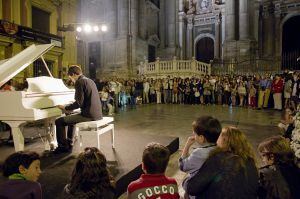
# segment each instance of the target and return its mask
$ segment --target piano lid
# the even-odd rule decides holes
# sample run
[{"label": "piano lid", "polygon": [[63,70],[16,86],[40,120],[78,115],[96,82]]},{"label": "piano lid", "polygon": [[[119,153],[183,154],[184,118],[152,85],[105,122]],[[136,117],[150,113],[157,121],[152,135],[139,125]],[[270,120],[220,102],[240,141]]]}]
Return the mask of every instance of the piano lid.
[{"label": "piano lid", "polygon": [[13,57],[3,61],[4,62],[0,62],[0,87],[19,73],[32,63],[51,49],[54,45],[53,44],[49,44],[37,45],[33,44],[27,48],[14,56]]},{"label": "piano lid", "polygon": [[67,92],[74,91],[65,86],[65,85],[62,80],[63,79],[59,79],[46,76],[41,76],[39,77],[31,78],[27,78],[28,86],[27,92],[32,93],[30,92],[35,93],[35,92],[40,93],[63,92]]}]

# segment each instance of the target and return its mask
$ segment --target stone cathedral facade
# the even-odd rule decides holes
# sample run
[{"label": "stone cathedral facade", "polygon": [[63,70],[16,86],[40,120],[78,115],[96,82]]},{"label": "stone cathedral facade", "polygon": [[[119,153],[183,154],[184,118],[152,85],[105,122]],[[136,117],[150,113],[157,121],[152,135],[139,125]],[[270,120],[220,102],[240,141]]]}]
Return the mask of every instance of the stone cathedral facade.
[{"label": "stone cathedral facade", "polygon": [[83,44],[79,42],[78,55],[78,60],[89,68],[89,72],[95,76],[110,75],[135,76],[139,62],[147,61],[154,62],[158,56],[161,60],[170,59],[190,59],[194,58],[200,61],[211,63],[216,70],[232,70],[249,72],[262,71],[276,71],[287,68],[296,69],[300,63],[296,61],[300,54],[300,45],[297,39],[290,35],[291,28],[296,36],[300,34],[300,0],[100,0],[81,0],[79,3],[78,20],[82,22],[87,21],[102,21],[108,25],[110,31],[101,35],[85,37]]}]

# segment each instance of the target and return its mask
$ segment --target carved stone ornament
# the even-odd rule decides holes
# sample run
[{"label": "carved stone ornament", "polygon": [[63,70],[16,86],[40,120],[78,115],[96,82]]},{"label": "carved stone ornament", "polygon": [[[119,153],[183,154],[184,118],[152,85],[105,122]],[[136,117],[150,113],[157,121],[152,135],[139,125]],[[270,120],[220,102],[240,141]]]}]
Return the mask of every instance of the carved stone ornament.
[{"label": "carved stone ornament", "polygon": [[188,7],[189,5],[188,9],[187,14],[194,14],[196,11],[196,0],[189,0]]},{"label": "carved stone ornament", "polygon": [[196,9],[197,13],[206,13],[212,10],[212,0],[197,0],[197,2]]},{"label": "carved stone ornament", "polygon": [[148,44],[153,45],[153,46],[158,47],[161,41],[160,40],[159,38],[156,34],[154,35],[149,36],[148,43]]}]

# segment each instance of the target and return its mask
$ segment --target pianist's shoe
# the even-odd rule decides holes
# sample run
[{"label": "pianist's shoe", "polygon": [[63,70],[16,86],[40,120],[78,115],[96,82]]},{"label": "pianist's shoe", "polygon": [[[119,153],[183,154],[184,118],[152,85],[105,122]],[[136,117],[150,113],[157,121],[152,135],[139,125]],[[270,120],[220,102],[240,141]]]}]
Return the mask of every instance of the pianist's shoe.
[{"label": "pianist's shoe", "polygon": [[72,153],[72,147],[67,148],[65,147],[57,147],[53,152],[53,154],[57,154],[68,153]]}]

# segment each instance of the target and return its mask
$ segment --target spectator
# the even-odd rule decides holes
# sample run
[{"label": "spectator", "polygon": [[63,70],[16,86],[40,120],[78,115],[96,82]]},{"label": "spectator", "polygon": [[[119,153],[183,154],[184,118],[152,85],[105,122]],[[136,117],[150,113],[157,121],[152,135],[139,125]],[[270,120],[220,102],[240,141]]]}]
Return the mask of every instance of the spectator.
[{"label": "spectator", "polygon": [[256,198],[258,186],[258,173],[255,164],[255,159],[253,150],[245,135],[238,129],[234,127],[228,127],[223,129],[223,130],[217,141],[218,148],[211,153],[209,158],[206,161],[197,174],[187,181],[187,192],[191,195],[196,196],[196,198],[215,199],[232,199],[237,198],[241,199],[245,198],[249,199]]},{"label": "spectator", "polygon": [[[221,132],[222,128],[220,122],[216,119],[210,116],[202,116],[192,123],[193,129],[193,136],[190,136],[187,141],[184,148],[180,159],[179,160],[179,164],[180,170],[186,172],[190,174],[185,180],[183,184],[184,189],[186,189],[185,182],[190,178],[195,175],[204,163],[208,157],[210,152],[216,147],[216,142]],[[195,149],[190,155],[188,155],[190,147],[196,142],[201,145],[200,147]]]},{"label": "spectator", "polygon": [[241,80],[239,83],[238,89],[239,99],[240,103],[239,106],[244,106],[245,102],[244,104],[244,100],[245,98],[247,93],[246,92],[246,88],[243,82]]},{"label": "spectator", "polygon": [[293,199],[300,198],[300,169],[296,165],[294,161],[295,159],[294,154],[292,150],[288,141],[284,138],[280,136],[274,136],[264,140],[264,141],[259,144],[258,150],[262,158],[262,160],[266,166],[260,168],[260,181],[259,198],[276,198]]},{"label": "spectator", "polygon": [[282,110],[282,96],[283,86],[283,82],[281,78],[277,73],[275,76],[275,79],[272,84],[272,89],[274,101],[274,109],[277,110]]},{"label": "spectator", "polygon": [[173,178],[166,177],[164,173],[167,167],[170,155],[169,150],[164,146],[160,144],[156,143],[149,143],[146,147],[143,153],[142,162],[142,168],[145,174],[141,175],[139,179],[129,184],[127,192],[128,196],[128,199],[134,199],[141,198],[148,199],[152,198],[169,199],[179,199],[177,183]]},{"label": "spectator", "polygon": [[11,199],[25,199],[29,198],[36,199],[42,199],[42,194],[41,185],[37,181],[41,173],[40,166],[40,157],[37,153],[33,152],[16,152],[8,157],[5,161],[3,165],[3,176],[8,178],[9,180],[0,186],[0,198]]},{"label": "spectator", "polygon": [[10,80],[4,84],[0,89],[0,91],[4,92],[7,91],[15,91],[15,89],[13,85],[12,84],[12,80]]},{"label": "spectator", "polygon": [[63,193],[64,198],[74,198],[91,199],[95,198],[100,199],[111,199],[116,198],[113,184],[113,180],[108,171],[106,163],[106,159],[104,155],[96,148],[92,147],[93,148],[85,148],[85,151],[79,154],[77,161],[72,173],[71,180],[70,184],[67,184],[64,190],[64,195]]},{"label": "spectator", "polygon": [[300,80],[298,74],[295,74],[294,77],[294,83],[292,87],[293,89],[292,88],[292,93],[291,102],[292,108],[296,110],[299,102],[300,86]]},{"label": "spectator", "polygon": [[157,79],[159,80],[156,80],[155,87],[156,96],[156,100],[157,104],[161,104],[161,96],[162,86],[161,79]]},{"label": "spectator", "polygon": [[285,80],[284,87],[284,91],[285,107],[283,108],[289,108],[291,106],[291,102],[290,100],[292,92],[292,84],[293,84],[292,80],[292,76],[290,73]]},{"label": "spectator", "polygon": [[149,102],[149,93],[150,87],[149,80],[144,79],[143,86],[143,102],[144,104],[148,104]]},{"label": "spectator", "polygon": [[254,108],[256,107],[256,90],[253,84],[251,82],[249,91],[250,105],[253,109]]},{"label": "spectator", "polygon": [[294,129],[294,120],[293,118],[294,114],[292,109],[288,108],[286,108],[282,114],[282,118],[278,126],[282,134],[285,138],[291,139],[292,130]]}]

